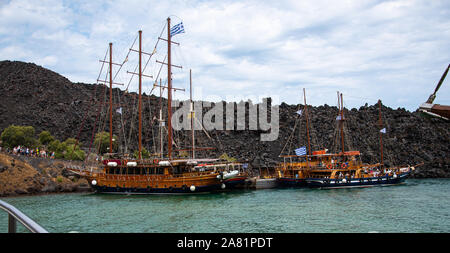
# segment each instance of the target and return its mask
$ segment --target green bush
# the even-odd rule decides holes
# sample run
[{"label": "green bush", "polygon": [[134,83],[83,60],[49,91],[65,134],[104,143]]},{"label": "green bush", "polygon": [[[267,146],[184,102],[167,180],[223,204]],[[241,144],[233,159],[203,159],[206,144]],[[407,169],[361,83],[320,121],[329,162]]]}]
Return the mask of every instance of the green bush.
[{"label": "green bush", "polygon": [[71,144],[67,146],[65,151],[63,152],[64,156],[64,159],[71,160],[84,160],[84,159],[86,155],[84,151],[79,148],[79,146],[78,145],[75,149],[74,147],[76,146]]},{"label": "green bush", "polygon": [[[143,159],[150,158],[150,155],[149,151],[148,151],[144,148],[142,148],[141,158]],[[135,158],[139,158],[139,151],[137,150],[135,151],[134,151],[133,155]]]},{"label": "green bush", "polygon": [[38,140],[39,138],[39,142],[43,145],[47,145],[53,141],[55,140],[53,136],[51,135],[49,131],[42,131],[39,135]]},{"label": "green bush", "polygon": [[1,135],[2,145],[6,147],[12,148],[17,146],[19,145],[28,147],[32,148],[39,147],[38,142],[35,138],[35,131],[33,127],[31,126],[21,126],[11,125],[5,129],[2,133]]},{"label": "green bush", "polygon": [[113,135],[113,139],[112,146],[113,150],[111,151],[109,151],[110,141],[108,132],[100,132],[96,134],[94,142],[95,147],[98,148],[98,152],[101,154],[108,153],[113,153],[117,152],[118,148],[118,140],[117,136]]}]

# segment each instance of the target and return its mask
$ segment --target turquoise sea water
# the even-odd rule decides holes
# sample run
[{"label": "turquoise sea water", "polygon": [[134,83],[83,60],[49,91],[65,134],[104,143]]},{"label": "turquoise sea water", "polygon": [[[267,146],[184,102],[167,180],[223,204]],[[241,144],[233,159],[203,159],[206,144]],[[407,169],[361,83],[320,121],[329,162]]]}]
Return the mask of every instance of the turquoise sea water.
[{"label": "turquoise sea water", "polygon": [[[1,198],[16,207],[50,232],[64,233],[74,231],[85,233],[101,232],[186,233],[202,232],[223,233],[270,233],[351,232],[410,233],[429,232],[433,233],[450,232],[450,179],[408,179],[404,185],[355,189],[285,189],[245,190],[214,194],[170,196],[164,195],[135,196],[94,194],[90,193],[76,194],[61,194],[37,196]],[[0,232],[7,232],[7,213],[0,211]],[[22,225],[18,224],[18,232],[26,232]]]}]

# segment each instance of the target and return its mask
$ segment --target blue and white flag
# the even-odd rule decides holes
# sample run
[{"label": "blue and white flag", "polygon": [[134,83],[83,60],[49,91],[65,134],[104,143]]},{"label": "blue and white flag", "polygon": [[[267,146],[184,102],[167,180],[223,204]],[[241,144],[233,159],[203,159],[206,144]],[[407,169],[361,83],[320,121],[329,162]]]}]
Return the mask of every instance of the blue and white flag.
[{"label": "blue and white flag", "polygon": [[379,131],[382,133],[386,133],[386,128],[384,128]]},{"label": "blue and white flag", "polygon": [[182,22],[176,25],[171,28],[170,33],[171,37],[177,34],[181,33],[185,33],[183,24]]},{"label": "blue and white flag", "polygon": [[[341,120],[341,115],[338,115],[336,118],[337,121]],[[344,118],[345,120],[345,117]]]},{"label": "blue and white flag", "polygon": [[122,114],[122,107],[121,107],[117,109],[116,112],[120,114]]},{"label": "blue and white flag", "polygon": [[297,114],[301,116],[302,114],[302,110],[300,110],[296,112]]},{"label": "blue and white flag", "polygon": [[306,153],[306,146],[302,146],[304,147],[301,147],[297,149],[295,149],[295,152],[297,156],[299,156],[306,155],[307,151]]}]

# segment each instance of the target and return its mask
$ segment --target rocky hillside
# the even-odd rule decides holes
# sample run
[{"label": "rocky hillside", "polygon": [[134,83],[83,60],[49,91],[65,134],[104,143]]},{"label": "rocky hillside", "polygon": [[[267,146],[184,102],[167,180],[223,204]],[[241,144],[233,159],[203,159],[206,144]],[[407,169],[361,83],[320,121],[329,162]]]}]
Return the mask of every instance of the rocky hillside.
[{"label": "rocky hillside", "polygon": [[[100,130],[109,131],[108,112],[105,103],[109,101],[109,92],[106,86],[71,82],[66,78],[54,72],[31,63],[4,61],[0,63],[0,92],[2,99],[0,106],[0,131],[12,124],[34,126],[37,134],[43,130],[49,130],[56,138],[63,140],[69,137],[79,137],[85,150],[89,148],[93,133]],[[441,120],[423,118],[418,112],[410,112],[400,108],[394,109],[382,106],[383,122],[388,132],[383,137],[385,162],[390,164],[409,165],[424,163],[415,173],[413,177],[450,177],[449,123]],[[278,140],[270,142],[260,142],[261,131],[242,130],[238,131],[212,131],[207,135],[201,131],[197,131],[197,146],[215,146],[215,150],[209,151],[212,156],[224,153],[236,158],[249,160],[253,166],[266,166],[280,160],[279,155],[290,136],[297,121],[298,125],[293,137],[295,142],[290,146],[292,155],[294,148],[305,145],[305,122],[298,119],[297,111],[302,105],[288,105],[284,103],[280,105],[280,131]],[[376,162],[379,158],[378,105],[368,105],[344,111],[347,118],[346,150],[360,150],[363,154],[362,159],[366,162]],[[126,140],[129,151],[136,148],[137,138],[136,94],[113,89],[114,113],[113,132],[117,135],[123,149]],[[338,149],[336,142],[336,123],[335,119],[338,109],[334,106],[309,107],[311,128],[311,142],[314,149],[327,148],[331,151]],[[148,150],[153,151],[158,144],[158,130],[154,117],[159,115],[159,97],[144,95],[143,127],[147,130],[143,133],[143,142]],[[175,134],[175,140],[179,146],[189,146],[189,133],[180,132]],[[119,105],[124,109],[122,115],[115,112]],[[161,104],[167,105],[164,99]],[[204,108],[205,113],[209,108]]]}]

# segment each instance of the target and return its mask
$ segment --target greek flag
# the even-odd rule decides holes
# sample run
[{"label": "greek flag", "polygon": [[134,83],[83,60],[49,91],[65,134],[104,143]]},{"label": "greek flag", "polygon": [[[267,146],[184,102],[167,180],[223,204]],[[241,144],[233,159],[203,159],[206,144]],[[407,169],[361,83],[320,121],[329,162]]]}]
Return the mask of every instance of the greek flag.
[{"label": "greek flag", "polygon": [[183,24],[182,22],[176,25],[171,28],[170,33],[171,37],[177,34],[181,33],[185,33]]},{"label": "greek flag", "polygon": [[302,110],[300,110],[296,112],[297,114],[301,116],[302,114]]},{"label": "greek flag", "polygon": [[116,112],[120,114],[122,114],[122,107],[121,107],[117,109]]},{"label": "greek flag", "polygon": [[297,149],[295,149],[295,152],[297,156],[299,156],[306,155],[307,151],[306,153],[306,146],[302,146],[304,147],[301,147]]},{"label": "greek flag", "polygon": [[386,128],[384,128],[379,131],[382,133],[386,133]]},{"label": "greek flag", "polygon": [[[336,118],[337,121],[341,120],[341,115],[338,115]],[[345,117],[344,118],[345,120]]]}]

